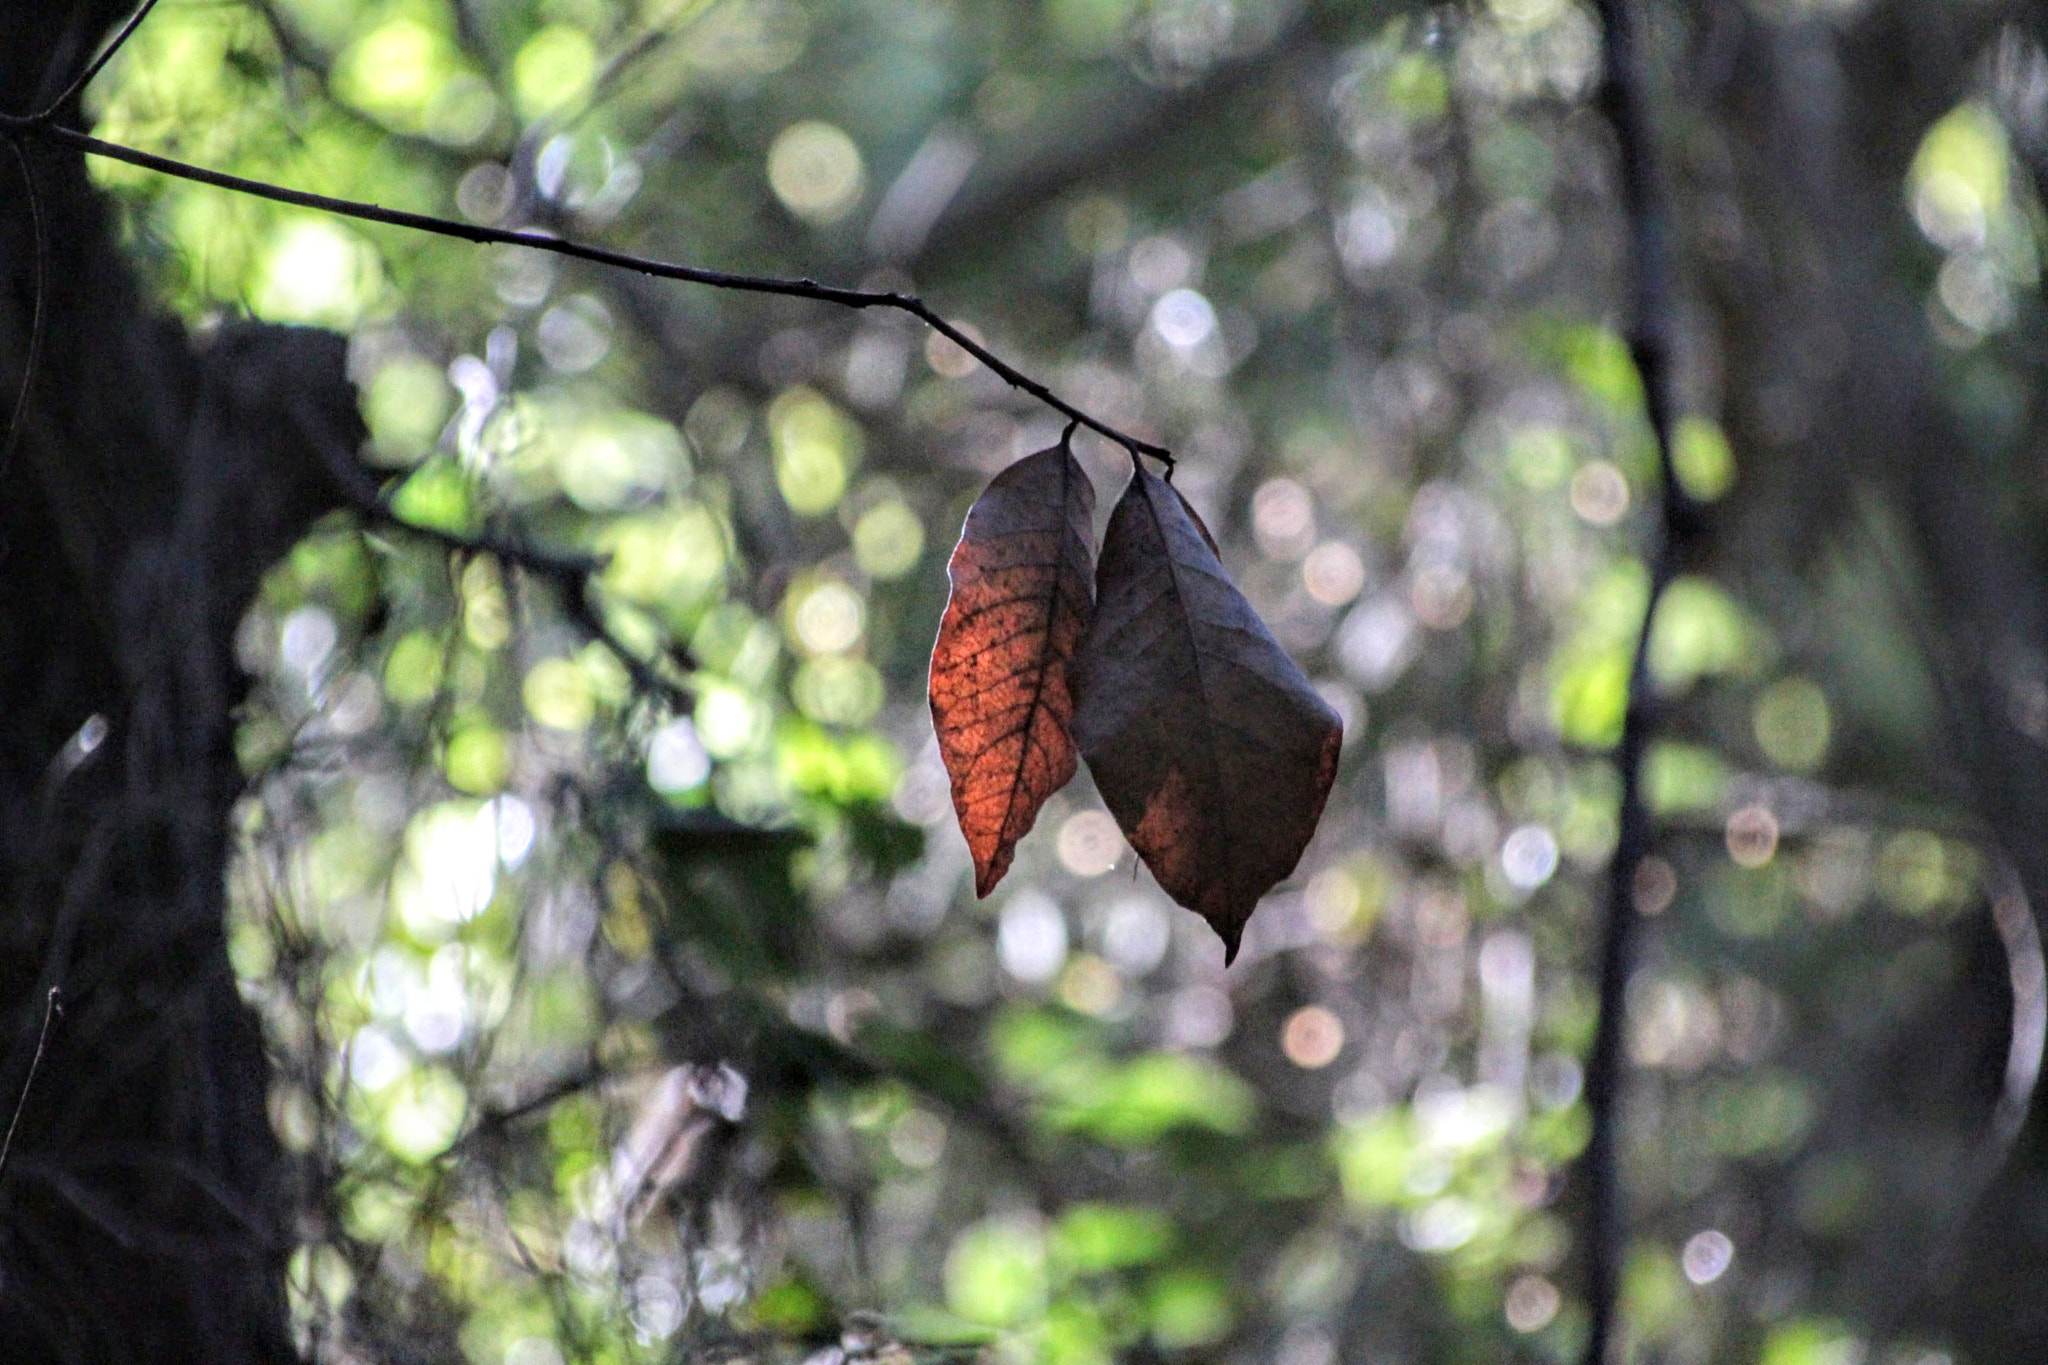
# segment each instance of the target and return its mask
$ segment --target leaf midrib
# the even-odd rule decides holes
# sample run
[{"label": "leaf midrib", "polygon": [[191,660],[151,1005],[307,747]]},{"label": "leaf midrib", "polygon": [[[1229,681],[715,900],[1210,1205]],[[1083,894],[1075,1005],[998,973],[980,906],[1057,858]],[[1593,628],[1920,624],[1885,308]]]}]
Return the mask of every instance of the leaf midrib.
[{"label": "leaf midrib", "polygon": [[1055,636],[1056,622],[1061,603],[1065,541],[1071,530],[1068,506],[1073,471],[1077,468],[1071,455],[1062,449],[1058,528],[1053,544],[1051,584],[1046,595],[1045,645],[1039,652],[1027,716],[1019,732],[1020,741],[1016,764],[1009,783],[998,838],[999,842],[1007,837],[1018,806],[1019,791],[1031,751],[1050,665],[1048,658]]},{"label": "leaf midrib", "polygon": [[[1217,796],[1222,780],[1215,733],[1214,710],[1203,666],[1203,651],[1195,631],[1193,617],[1182,582],[1178,558],[1154,497],[1154,483],[1172,494],[1171,486],[1141,470],[1145,506],[1154,523],[1164,554],[1180,619],[1194,667],[1196,687],[1201,699],[1201,715],[1204,732],[1204,751],[1210,771],[1202,803],[1212,811],[1218,808]],[[1225,885],[1234,895],[1238,865],[1234,833],[1228,821],[1217,819],[1214,824],[1218,825],[1225,865]]]}]

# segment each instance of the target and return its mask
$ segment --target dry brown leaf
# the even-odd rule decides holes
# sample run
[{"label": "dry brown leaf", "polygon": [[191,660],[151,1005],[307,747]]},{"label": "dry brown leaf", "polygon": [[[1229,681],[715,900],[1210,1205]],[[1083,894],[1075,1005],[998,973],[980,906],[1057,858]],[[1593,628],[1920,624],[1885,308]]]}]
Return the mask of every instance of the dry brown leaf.
[{"label": "dry brown leaf", "polygon": [[977,894],[986,897],[1011,865],[1015,844],[1032,827],[1042,804],[1077,771],[1069,667],[1092,615],[1092,483],[1064,443],[1024,458],[998,474],[970,511],[948,569],[952,588],[930,664],[929,695],[938,742],[951,782],[955,811],[975,862]]},{"label": "dry brown leaf", "polygon": [[1199,521],[1176,490],[1141,468],[1114,509],[1098,564],[1096,614],[1073,668],[1079,707],[1073,731],[1106,803],[1164,890],[1212,924],[1233,961],[1246,923],[1263,894],[1293,871],[1318,822],[1335,774],[1342,724],[1229,580]]}]

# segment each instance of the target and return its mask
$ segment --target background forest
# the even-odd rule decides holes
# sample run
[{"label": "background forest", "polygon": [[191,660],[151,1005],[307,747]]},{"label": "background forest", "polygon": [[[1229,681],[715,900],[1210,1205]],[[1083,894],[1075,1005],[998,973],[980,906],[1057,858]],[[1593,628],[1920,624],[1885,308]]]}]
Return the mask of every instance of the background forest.
[{"label": "background forest", "polygon": [[[2048,31],[2037,8],[1988,0],[1649,0],[1633,11],[1641,159],[1618,145],[1599,14],[1573,0],[163,0],[82,93],[64,91],[127,12],[100,0],[0,1],[0,369],[8,402],[36,353],[21,435],[0,470],[0,1096],[21,1092],[52,986],[63,996],[0,1183],[0,1358],[100,1362],[1266,1362],[1308,1365],[1578,1360],[1589,1336],[1588,1086],[1626,767],[1638,773],[1654,842],[1623,882],[1637,944],[1623,992],[1619,1362],[1970,1365],[2048,1358],[2048,1123],[2031,1104],[2048,1018],[2037,909],[2048,902],[2048,412],[2044,412]],[[349,220],[82,154],[24,117],[57,99],[57,123],[234,176],[703,267],[908,292],[1102,423],[1168,448],[1232,575],[1345,724],[1337,787],[1300,868],[1257,911],[1236,961],[1141,868],[1085,776],[1046,806],[1001,889],[979,902],[932,735],[925,671],[965,510],[996,470],[1058,440],[1067,421],[904,313],[731,293],[548,254]],[[1133,457],[1086,429],[1074,439],[1105,522]],[[1620,757],[1632,664],[1654,580],[1637,765]]]}]

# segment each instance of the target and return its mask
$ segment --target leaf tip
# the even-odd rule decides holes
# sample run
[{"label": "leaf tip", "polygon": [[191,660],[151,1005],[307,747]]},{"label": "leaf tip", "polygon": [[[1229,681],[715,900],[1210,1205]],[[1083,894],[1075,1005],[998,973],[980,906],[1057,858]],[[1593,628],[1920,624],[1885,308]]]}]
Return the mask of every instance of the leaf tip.
[{"label": "leaf tip", "polygon": [[1226,929],[1218,926],[1217,931],[1224,947],[1224,964],[1227,969],[1233,964],[1241,945],[1243,925]]}]

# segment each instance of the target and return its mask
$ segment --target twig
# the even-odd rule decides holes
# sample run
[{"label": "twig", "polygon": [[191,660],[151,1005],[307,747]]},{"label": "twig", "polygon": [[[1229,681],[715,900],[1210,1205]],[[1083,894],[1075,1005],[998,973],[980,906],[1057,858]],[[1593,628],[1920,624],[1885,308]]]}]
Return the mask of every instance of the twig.
[{"label": "twig", "polygon": [[[693,709],[695,698],[689,687],[665,675],[653,660],[628,647],[618,636],[607,619],[593,580],[585,578],[572,605],[571,615],[581,623],[589,634],[602,643],[618,658],[634,682],[643,691],[663,696],[685,714]],[[687,651],[675,648],[657,650],[655,658],[666,658],[682,667],[690,666]]]},{"label": "twig", "polygon": [[20,386],[4,438],[0,438],[0,479],[4,479],[24,427],[37,369],[44,325],[45,299],[48,282],[48,233],[32,165],[18,137],[8,140],[24,185],[25,198],[30,212],[34,241],[34,290],[30,326]]},{"label": "twig", "polygon": [[593,1062],[587,1067],[525,1099],[507,1107],[482,1113],[449,1148],[450,1153],[459,1155],[497,1137],[521,1120],[549,1109],[564,1100],[600,1085],[608,1078]]},{"label": "twig", "polygon": [[423,537],[455,551],[486,555],[562,583],[578,582],[603,571],[608,562],[604,557],[557,550],[521,539],[488,532],[460,533],[400,518],[387,504],[380,501],[365,509],[378,525]]},{"label": "twig", "polygon": [[1597,0],[1607,50],[1601,103],[1616,137],[1623,204],[1629,227],[1628,273],[1633,309],[1627,344],[1644,390],[1645,410],[1661,473],[1660,518],[1645,547],[1651,584],[1631,663],[1624,723],[1617,756],[1621,787],[1616,848],[1610,864],[1604,941],[1598,968],[1598,1022],[1584,1085],[1593,1126],[1581,1165],[1587,1184],[1584,1234],[1590,1328],[1583,1365],[1605,1365],[1615,1331],[1627,1231],[1618,1153],[1624,1085],[1623,1044],[1626,990],[1635,955],[1634,882],[1655,835],[1642,792],[1642,767],[1659,718],[1647,668],[1651,630],[1661,597],[1677,573],[1680,549],[1698,528],[1698,513],[1676,477],[1671,454],[1672,414],[1669,387],[1671,284],[1650,113],[1638,61],[1636,17],[1628,0]]},{"label": "twig", "polygon": [[4,1177],[12,1143],[43,1058],[55,1016],[61,1012],[61,989],[53,986],[48,991],[45,1011],[36,1047],[20,1091],[4,1140],[0,1140],[0,1177]]},{"label": "twig", "polygon": [[[666,675],[617,637],[594,594],[594,579],[607,566],[607,558],[538,545],[524,539],[491,532],[466,533],[406,520],[398,514],[358,463],[333,442],[315,438],[315,450],[350,502],[377,527],[429,540],[457,553],[486,555],[554,582],[564,597],[568,613],[593,638],[604,644],[621,662],[641,691],[661,695],[685,710],[692,701],[688,688]],[[302,415],[302,427],[309,432],[318,430],[311,419]]]},{"label": "twig", "polygon": [[[146,0],[96,59],[46,108],[29,116],[0,113],[0,134],[14,143],[19,156],[21,139],[35,137],[182,179],[285,204],[477,243],[519,246],[657,277],[734,291],[802,298],[854,309],[883,308],[908,313],[960,347],[1011,386],[1069,418],[1068,434],[1083,425],[1127,449],[1134,459],[1147,455],[1161,462],[1170,478],[1176,462],[1167,448],[1127,434],[1062,399],[1046,385],[1021,372],[914,295],[822,285],[813,280],[747,275],[660,261],[556,237],[540,231],[500,229],[292,189],[205,168],[100,139],[54,122],[55,115],[130,39],[157,1]],[[395,516],[374,489],[367,491],[330,457],[328,461],[360,507],[386,525],[441,541],[453,548],[486,553],[556,579],[571,598],[573,615],[612,650],[641,686],[687,703],[688,691],[617,639],[592,595],[592,575],[603,567],[599,560],[562,555],[498,537],[464,535],[407,522]]]},{"label": "twig", "polygon": [[[1924,1234],[1922,1281],[1926,1295],[1951,1290],[1963,1267],[1967,1234],[2000,1176],[2025,1125],[2041,1075],[2044,1043],[2048,1041],[2048,962],[2044,962],[2042,942],[2020,873],[1993,838],[1988,836],[1979,845],[1988,862],[1983,888],[1989,899],[1993,924],[2005,953],[2011,993],[2012,1013],[2003,1084],[1987,1130],[1974,1152],[1966,1156],[1954,1181],[1960,1188],[1956,1215],[1945,1224]],[[1880,1306],[1871,1324],[1875,1341],[1893,1338],[1904,1329],[1914,1308],[1924,1301],[1920,1295],[1896,1294]]]},{"label": "twig", "polygon": [[653,276],[734,291],[808,299],[857,310],[882,307],[910,314],[966,351],[1011,386],[1137,455],[1150,456],[1171,470],[1175,463],[1169,449],[1125,433],[1062,399],[1047,386],[1010,365],[961,328],[947,321],[917,296],[893,291],[871,291],[821,284],[813,280],[740,274],[661,261],[528,230],[500,229],[282,187],[197,166],[111,142],[59,125],[43,115],[24,117],[0,114],[0,133],[35,137],[174,177],[297,207],[484,244],[519,246]]},{"label": "twig", "polygon": [[378,526],[426,538],[459,553],[482,554],[554,581],[565,597],[568,615],[582,626],[585,632],[613,652],[641,691],[658,694],[687,711],[694,701],[688,688],[660,671],[652,662],[625,644],[607,621],[601,604],[595,599],[595,577],[607,564],[603,558],[562,552],[488,533],[469,535],[408,521],[396,515],[383,500],[374,500],[362,509]]},{"label": "twig", "polygon": [[489,532],[467,533],[405,520],[394,511],[389,500],[361,464],[338,441],[323,438],[316,418],[301,405],[293,407],[303,432],[309,436],[322,465],[335,480],[347,501],[377,524],[437,542],[453,550],[485,554],[557,580],[576,581],[605,569],[605,558],[550,548],[518,538]]},{"label": "twig", "polygon": [[153,10],[159,0],[145,0],[94,60],[66,85],[63,90],[32,118],[37,121],[52,119],[73,97],[79,94],[119,51]]},{"label": "twig", "polygon": [[[1150,455],[1171,471],[1176,461],[1166,448],[1129,435],[1061,399],[1049,387],[1014,368],[965,331],[946,320],[915,295],[823,285],[807,278],[798,280],[733,273],[666,262],[563,239],[537,231],[499,229],[296,190],[204,168],[107,141],[55,123],[55,115],[123,48],[158,2],[145,0],[99,55],[45,108],[28,116],[0,113],[0,133],[15,138],[34,136],[168,175],[277,202],[479,243],[521,246],[659,277],[736,291],[804,298],[858,310],[884,308],[909,313],[956,344],[1012,386],[1137,455]],[[637,49],[622,55],[603,73],[607,80],[638,53]]]}]

